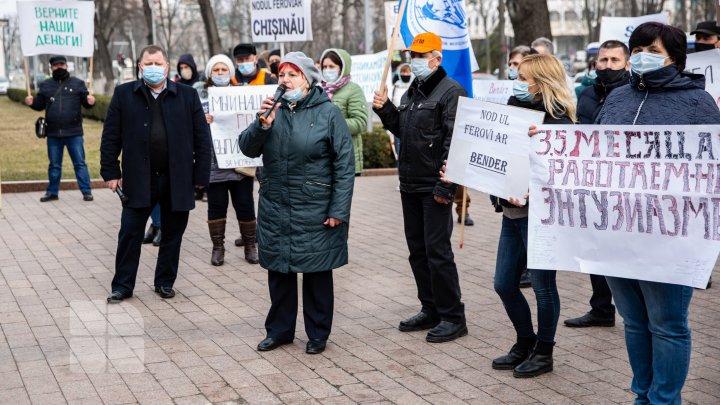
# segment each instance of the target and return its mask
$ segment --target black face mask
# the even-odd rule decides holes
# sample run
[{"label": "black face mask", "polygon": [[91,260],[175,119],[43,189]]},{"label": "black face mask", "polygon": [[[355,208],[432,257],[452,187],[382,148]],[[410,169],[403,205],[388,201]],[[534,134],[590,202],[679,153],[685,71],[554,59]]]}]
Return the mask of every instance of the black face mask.
[{"label": "black face mask", "polygon": [[409,75],[400,75],[401,80],[406,83],[410,82],[411,76]]},{"label": "black face mask", "polygon": [[279,72],[278,73],[279,62],[274,62],[269,65],[271,73],[277,76]]},{"label": "black face mask", "polygon": [[68,74],[68,73],[67,69],[59,68],[52,71],[52,76],[54,79],[58,79],[60,80],[66,78],[66,77]]},{"label": "black face mask", "polygon": [[696,43],[695,44],[695,50],[696,52],[700,52],[710,50],[715,49],[715,45],[714,44]]},{"label": "black face mask", "polygon": [[612,84],[617,82],[623,80],[626,74],[626,69],[613,70],[609,69],[605,69],[603,70],[596,70],[597,74],[597,80],[604,84]]}]

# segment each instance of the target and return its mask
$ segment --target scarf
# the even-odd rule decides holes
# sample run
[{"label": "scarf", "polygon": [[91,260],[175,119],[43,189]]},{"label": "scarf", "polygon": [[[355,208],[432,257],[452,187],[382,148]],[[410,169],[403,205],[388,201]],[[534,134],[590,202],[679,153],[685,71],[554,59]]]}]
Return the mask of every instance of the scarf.
[{"label": "scarf", "polygon": [[343,88],[346,84],[350,82],[351,79],[350,74],[339,79],[334,82],[330,83],[322,81],[321,85],[324,90],[331,100],[334,94],[334,93]]}]

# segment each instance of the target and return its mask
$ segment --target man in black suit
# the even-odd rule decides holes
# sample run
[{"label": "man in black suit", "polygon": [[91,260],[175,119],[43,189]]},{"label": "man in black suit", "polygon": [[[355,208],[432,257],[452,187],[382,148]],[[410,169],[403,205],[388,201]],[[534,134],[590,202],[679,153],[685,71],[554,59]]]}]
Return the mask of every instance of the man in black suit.
[{"label": "man in black suit", "polygon": [[[211,152],[210,132],[197,92],[189,86],[178,85],[168,80],[168,58],[166,52],[158,46],[150,45],[141,51],[139,67],[143,78],[116,87],[104,124],[101,146],[101,175],[113,193],[120,185],[128,199],[123,204],[116,259],[116,267],[108,303],[117,303],[133,295],[145,225],[152,209],[159,201],[162,220],[161,230],[163,235],[156,264],[154,290],[163,298],[174,298],[173,285],[177,276],[180,249],[190,210],[195,207],[194,189],[209,184]],[[118,159],[122,152],[122,165]]]}]

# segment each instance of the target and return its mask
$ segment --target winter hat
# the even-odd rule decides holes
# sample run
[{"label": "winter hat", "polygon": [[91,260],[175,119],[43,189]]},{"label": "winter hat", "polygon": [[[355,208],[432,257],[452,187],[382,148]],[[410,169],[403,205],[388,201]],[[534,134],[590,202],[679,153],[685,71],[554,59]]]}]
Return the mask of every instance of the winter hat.
[{"label": "winter hat", "polygon": [[205,72],[205,76],[210,79],[213,66],[214,66],[218,63],[222,63],[226,64],[231,74],[234,70],[234,63],[229,57],[224,54],[219,54],[212,56],[209,60],[206,65]]},{"label": "winter hat", "polygon": [[281,59],[280,64],[280,68],[285,63],[290,63],[298,67],[307,79],[311,87],[320,82],[321,78],[321,74],[312,59],[308,57],[302,52],[296,51],[298,52],[290,52],[286,54],[284,58]]}]

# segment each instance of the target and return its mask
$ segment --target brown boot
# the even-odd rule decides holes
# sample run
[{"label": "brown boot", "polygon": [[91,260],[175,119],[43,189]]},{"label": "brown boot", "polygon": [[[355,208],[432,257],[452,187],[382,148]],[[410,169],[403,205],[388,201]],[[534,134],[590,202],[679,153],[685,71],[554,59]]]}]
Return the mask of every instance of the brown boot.
[{"label": "brown boot", "polygon": [[225,251],[224,244],[226,221],[225,217],[221,219],[211,220],[208,221],[208,226],[211,240],[213,244],[211,259],[211,264],[215,266],[221,266],[224,262],[224,257]]},{"label": "brown boot", "polygon": [[258,253],[256,245],[256,221],[255,220],[251,221],[240,221],[239,223],[240,225],[241,237],[244,243],[244,250],[245,258],[248,263],[255,264],[259,263]]},{"label": "brown boot", "polygon": [[242,237],[238,238],[237,238],[234,243],[235,243],[235,246],[240,247],[244,246],[244,242],[242,238]]}]

